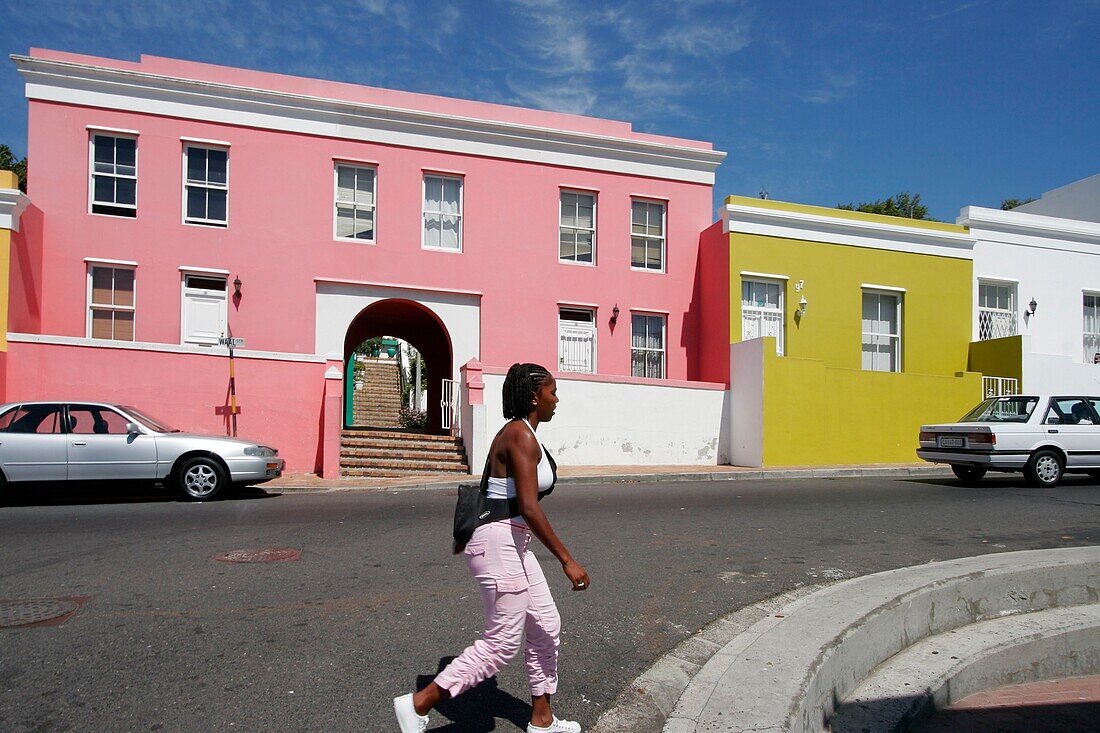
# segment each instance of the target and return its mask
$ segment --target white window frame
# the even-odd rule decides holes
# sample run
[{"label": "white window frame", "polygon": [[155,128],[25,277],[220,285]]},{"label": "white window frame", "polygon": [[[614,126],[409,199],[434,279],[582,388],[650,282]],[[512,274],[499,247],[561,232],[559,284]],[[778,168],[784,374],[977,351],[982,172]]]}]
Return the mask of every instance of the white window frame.
[{"label": "white window frame", "polygon": [[[860,357],[862,370],[889,373],[901,373],[903,369],[903,302],[904,290],[898,289],[882,289],[870,287],[862,287],[861,292],[860,314],[861,328]],[[863,315],[863,298],[867,295],[872,295],[880,297],[891,297],[895,300],[897,331],[896,335],[863,331],[862,325]],[[889,370],[872,368],[868,369],[862,366],[862,352],[864,340],[867,336],[881,337],[886,336],[893,340],[896,355],[894,369]]]},{"label": "white window frame", "polygon": [[1094,322],[1099,330],[1100,328],[1100,291],[1087,291],[1082,291],[1083,318],[1082,325],[1082,336],[1083,362],[1087,364],[1094,364],[1095,353],[1100,353],[1100,330],[1092,332],[1087,330],[1086,298],[1094,299],[1093,309],[1095,310]]},{"label": "white window frame", "polygon": [[[137,201],[138,195],[137,186],[140,152],[137,134],[90,128],[88,140],[88,214],[100,216],[109,216],[119,218],[137,218]],[[133,175],[120,174],[116,172],[95,172],[95,141],[96,137],[133,140],[135,145],[134,168]],[[133,180],[135,188],[134,199],[134,204],[121,204],[113,202],[98,202],[95,198],[95,177],[107,177],[115,179]],[[133,215],[127,214],[93,210],[97,204],[103,206],[132,211]],[[118,163],[112,163],[116,168]],[[117,148],[115,154],[117,160]]]},{"label": "white window frame", "polygon": [[[422,249],[440,252],[460,253],[464,250],[463,233],[464,224],[463,220],[465,187],[463,176],[432,171],[424,171],[422,177],[422,214],[421,221]],[[457,213],[453,214],[441,211],[428,211],[427,187],[429,178],[444,180],[452,180],[458,182],[458,194]],[[442,223],[442,217],[454,217],[457,221],[457,248],[431,245],[427,243],[427,229],[426,224],[429,216],[439,216]],[[442,224],[440,231],[442,235]]]},{"label": "white window frame", "polygon": [[[668,314],[649,311],[631,311],[631,332],[630,353],[631,375],[635,376],[633,369],[634,358],[635,352],[651,353],[656,352],[661,354],[661,373],[659,377],[642,376],[639,378],[660,379],[667,379],[668,339]],[[634,347],[634,320],[635,316],[649,318],[658,318],[662,324],[662,343],[660,349],[654,349],[646,346]]]},{"label": "white window frame", "polygon": [[[230,183],[230,146],[196,142],[185,140],[182,143],[182,203],[181,207],[182,221],[185,225],[189,225],[220,228],[228,228],[230,207],[229,193]],[[226,156],[226,179],[224,184],[212,183],[208,180],[204,181],[192,181],[188,176],[189,167],[188,162],[189,151],[193,149],[208,151],[214,150],[225,152]],[[191,188],[207,191],[225,191],[225,219],[221,220],[188,216],[188,191]],[[207,159],[207,176],[209,179],[209,159]]]},{"label": "white window frame", "polygon": [[[559,224],[558,239],[558,261],[563,264],[593,267],[597,265],[597,237],[596,232],[597,228],[598,206],[597,196],[595,192],[581,189],[560,188],[558,203]],[[581,227],[575,225],[569,226],[563,222],[562,217],[563,198],[565,195],[578,196],[584,196],[590,198],[592,202],[592,228]],[[587,232],[591,234],[591,261],[584,261],[577,259],[576,250],[576,242],[574,238],[574,258],[563,257],[561,253],[561,236],[568,229],[574,236],[578,233]]]},{"label": "white window frame", "polygon": [[[86,295],[86,338],[93,339],[92,331],[93,327],[93,310],[101,310],[115,312],[128,312],[133,314],[133,338],[128,341],[114,338],[108,339],[95,339],[99,341],[119,341],[127,343],[136,342],[136,317],[137,289],[136,266],[130,266],[119,264],[107,264],[96,262],[88,262],[86,278],[87,282]],[[112,271],[112,299],[115,291],[114,282],[114,272],[120,270],[126,270],[134,273],[133,284],[133,305],[129,306],[112,304],[97,304],[93,302],[94,269],[107,269]]]},{"label": "white window frame", "polygon": [[[986,340],[1017,335],[1018,331],[1018,319],[1017,304],[1018,282],[978,278],[977,307],[978,340]],[[1002,288],[1008,290],[1009,300],[1007,309],[987,307],[982,305],[982,288]],[[1007,331],[998,337],[994,324],[1000,321],[1008,324]],[[983,335],[983,313],[990,324],[990,330]]]},{"label": "white window frame", "polygon": [[[228,276],[216,271],[196,270],[181,270],[180,344],[185,345],[218,346],[217,337],[212,338],[197,338],[189,337],[188,328],[188,295],[194,295],[204,297],[219,297],[215,294],[220,293],[224,304],[221,322],[227,330],[228,326],[228,289],[229,285]],[[224,280],[226,288],[220,290],[212,290],[194,287],[189,287],[188,282],[191,277],[215,280]]]},{"label": "white window frame", "polygon": [[[598,330],[596,326],[597,320],[597,312],[595,308],[584,306],[576,306],[565,304],[558,304],[558,371],[574,373],[597,373],[597,344]],[[584,336],[590,336],[591,351],[590,358],[591,369],[586,369],[567,368],[563,354],[566,337],[571,330],[575,335],[584,332]],[[569,311],[584,312],[590,314],[590,320],[583,321],[564,319],[562,315],[562,311]]]},{"label": "white window frame", "polygon": [[[667,242],[668,220],[668,202],[663,200],[651,199],[643,197],[632,196],[629,221],[630,231],[630,247],[631,271],[646,272],[658,274],[664,274],[667,270]],[[660,206],[662,213],[660,235],[636,235],[633,231],[634,220],[633,215],[634,206],[636,203],[645,204],[649,206]],[[651,268],[644,266],[636,266],[633,261],[633,244],[635,239],[644,239],[646,243],[646,254],[648,254],[651,243],[657,243],[660,253],[660,268]],[[649,219],[648,207],[646,222],[648,228]],[[647,256],[644,261],[649,261]]]},{"label": "white window frame", "polygon": [[[776,351],[779,356],[784,356],[786,319],[785,312],[786,297],[785,293],[786,281],[778,279],[749,276],[741,276],[742,290],[741,303],[742,321],[742,341],[746,340],[746,313],[756,315],[762,320],[766,318],[768,314],[778,314],[779,332],[776,336]],[[751,306],[746,306],[744,302],[744,286],[749,283],[778,286],[779,291],[778,308]],[[762,335],[769,335],[764,333],[762,328]]]},{"label": "white window frame", "polygon": [[[339,241],[373,245],[377,243],[378,219],[377,213],[378,205],[378,166],[338,160],[333,163],[333,239]],[[372,203],[368,205],[353,201],[339,201],[339,174],[341,167],[355,171],[357,183],[360,171],[369,171],[372,178],[371,193]],[[340,236],[338,232],[339,228],[339,210],[342,205],[349,206],[355,211],[369,211],[371,215],[372,227],[372,235],[369,239],[364,238]]]}]

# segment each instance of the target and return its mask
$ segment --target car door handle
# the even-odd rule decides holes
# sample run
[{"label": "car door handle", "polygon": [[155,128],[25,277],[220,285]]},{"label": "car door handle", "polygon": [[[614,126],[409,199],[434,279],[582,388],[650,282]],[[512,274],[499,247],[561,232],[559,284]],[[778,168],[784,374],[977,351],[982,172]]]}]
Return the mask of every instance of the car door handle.
[{"label": "car door handle", "polygon": [[78,441],[71,444],[74,446],[85,446],[88,444],[84,441]]},{"label": "car door handle", "polygon": [[1059,431],[1058,429],[1048,429],[1047,433],[1052,433],[1056,434],[1060,432]]}]

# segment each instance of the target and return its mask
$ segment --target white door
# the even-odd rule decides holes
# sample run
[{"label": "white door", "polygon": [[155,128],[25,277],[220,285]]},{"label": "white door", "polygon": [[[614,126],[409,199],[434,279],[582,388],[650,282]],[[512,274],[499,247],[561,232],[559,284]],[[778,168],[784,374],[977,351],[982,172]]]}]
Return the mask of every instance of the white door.
[{"label": "white door", "polygon": [[226,278],[220,277],[186,275],[183,288],[182,317],[182,343],[206,345],[217,345],[219,338],[227,333],[227,313]]},{"label": "white door", "polygon": [[596,369],[596,332],[594,311],[585,309],[563,308],[559,310],[559,370],[565,372],[595,373]]},{"label": "white door", "polygon": [[68,479],[77,480],[154,479],[157,462],[156,438],[145,434],[129,434],[126,428],[129,421],[119,413],[101,405],[69,404],[68,409]]},{"label": "white door", "polygon": [[1047,433],[1052,440],[1063,447],[1067,455],[1067,468],[1093,466],[1098,464],[1100,457],[1100,420],[1087,397],[1059,397],[1051,398],[1049,408],[1043,422]]}]

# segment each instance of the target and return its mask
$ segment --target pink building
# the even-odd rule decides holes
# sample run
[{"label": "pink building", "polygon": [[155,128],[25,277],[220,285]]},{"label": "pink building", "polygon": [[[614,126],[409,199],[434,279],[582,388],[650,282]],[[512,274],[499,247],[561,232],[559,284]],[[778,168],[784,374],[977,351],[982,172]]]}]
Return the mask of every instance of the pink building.
[{"label": "pink building", "polygon": [[[30,202],[12,247],[9,332],[4,400],[87,398],[132,403],[190,430],[225,432],[228,370],[223,334],[246,339],[236,362],[240,433],[278,446],[291,471],[333,471],[342,417],[344,363],[364,339],[385,334],[405,339],[423,352],[431,377],[428,430],[440,433],[443,379],[460,380],[462,365],[476,361],[462,383],[463,437],[475,468],[483,437],[495,431],[500,420],[478,417],[480,372],[491,389],[502,369],[516,360],[551,364],[584,405],[557,438],[564,452],[583,424],[589,450],[573,450],[574,463],[665,462],[661,441],[638,434],[630,449],[598,436],[622,426],[593,423],[602,412],[632,424],[637,417],[613,401],[683,404],[684,394],[703,397],[708,424],[700,432],[718,437],[723,385],[689,382],[703,373],[692,328],[700,233],[710,225],[714,172],[724,156],[708,143],[637,133],[626,123],[143,56],[137,63],[36,49],[13,60],[26,81]],[[722,462],[714,445],[698,462]]]}]

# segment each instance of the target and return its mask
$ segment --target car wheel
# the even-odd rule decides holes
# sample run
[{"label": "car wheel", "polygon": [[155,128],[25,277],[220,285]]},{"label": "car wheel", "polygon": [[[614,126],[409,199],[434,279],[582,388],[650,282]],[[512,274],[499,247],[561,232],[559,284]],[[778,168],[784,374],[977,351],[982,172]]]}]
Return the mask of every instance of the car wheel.
[{"label": "car wheel", "polygon": [[987,474],[986,468],[975,466],[952,465],[951,468],[956,477],[966,485],[975,485]]},{"label": "car wheel", "polygon": [[212,500],[218,498],[225,489],[229,482],[225,471],[219,463],[210,458],[200,456],[188,459],[179,466],[175,476],[176,485],[186,498],[193,500]]},{"label": "car wheel", "polygon": [[1025,476],[1029,484],[1033,486],[1051,488],[1057,485],[1063,476],[1064,464],[1060,455],[1053,450],[1043,449],[1034,453],[1024,469]]}]

